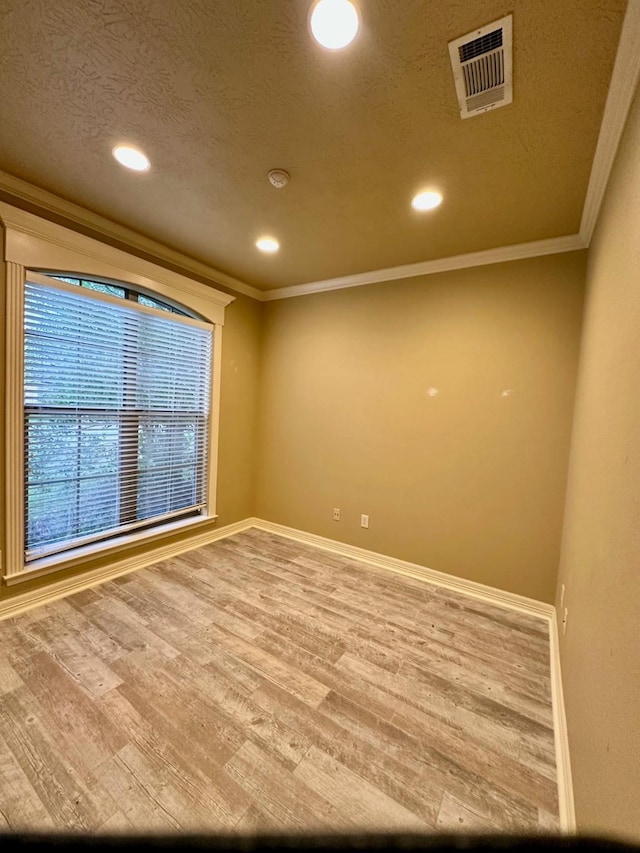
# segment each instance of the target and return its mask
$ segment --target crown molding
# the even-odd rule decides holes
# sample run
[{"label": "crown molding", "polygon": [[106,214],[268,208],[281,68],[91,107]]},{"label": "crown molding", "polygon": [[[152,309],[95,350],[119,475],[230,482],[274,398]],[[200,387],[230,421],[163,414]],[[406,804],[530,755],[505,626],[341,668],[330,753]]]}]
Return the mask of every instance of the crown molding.
[{"label": "crown molding", "polygon": [[586,247],[590,244],[613,164],[640,75],[640,2],[636,0],[629,0],[621,32],[618,50],[612,74],[585,200],[581,224],[579,233]]},{"label": "crown molding", "polygon": [[214,268],[166,246],[135,231],[110,220],[3,171],[0,171],[0,192],[6,201],[13,205],[22,206],[26,203],[32,206],[44,215],[48,214],[61,217],[69,223],[91,231],[94,237],[117,241],[120,245],[143,252],[153,257],[157,263],[169,265],[180,270],[187,275],[193,275],[206,280],[216,286],[222,286],[260,301],[262,297],[261,291]]},{"label": "crown molding", "polygon": [[271,290],[262,293],[262,301],[270,301],[327,291],[362,286],[377,283],[438,273],[547,255],[574,251],[587,248],[579,234],[570,235],[491,249],[362,273]]}]

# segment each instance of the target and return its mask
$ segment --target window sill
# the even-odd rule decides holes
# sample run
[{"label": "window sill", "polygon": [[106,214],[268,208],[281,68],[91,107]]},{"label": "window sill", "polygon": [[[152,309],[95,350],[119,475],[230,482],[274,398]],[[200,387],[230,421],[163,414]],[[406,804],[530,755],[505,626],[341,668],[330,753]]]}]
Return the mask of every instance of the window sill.
[{"label": "window sill", "polygon": [[152,544],[158,542],[168,535],[197,528],[216,519],[218,515],[204,515],[171,522],[164,525],[140,531],[136,531],[106,542],[93,543],[59,554],[32,561],[20,571],[2,576],[5,582],[9,586],[31,580],[47,574],[75,567],[98,556],[118,556],[133,546],[147,543]]}]

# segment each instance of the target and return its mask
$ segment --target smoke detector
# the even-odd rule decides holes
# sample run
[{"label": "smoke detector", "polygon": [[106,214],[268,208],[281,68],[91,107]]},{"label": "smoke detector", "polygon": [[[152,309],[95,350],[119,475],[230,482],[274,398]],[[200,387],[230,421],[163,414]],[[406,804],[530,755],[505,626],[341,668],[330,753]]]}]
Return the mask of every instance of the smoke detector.
[{"label": "smoke detector", "polygon": [[460,111],[461,118],[467,118],[511,103],[513,99],[512,66],[512,15],[510,14],[494,22],[452,41],[448,45]]},{"label": "smoke detector", "polygon": [[290,179],[289,173],[282,169],[273,169],[268,172],[268,179],[272,186],[278,189],[286,186]]}]

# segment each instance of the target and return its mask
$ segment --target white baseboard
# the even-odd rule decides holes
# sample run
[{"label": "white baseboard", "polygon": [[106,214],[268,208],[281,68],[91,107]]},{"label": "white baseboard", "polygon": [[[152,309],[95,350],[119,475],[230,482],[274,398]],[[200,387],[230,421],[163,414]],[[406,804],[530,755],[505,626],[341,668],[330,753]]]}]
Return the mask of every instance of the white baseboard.
[{"label": "white baseboard", "polygon": [[575,834],[577,830],[576,823],[567,723],[566,719],[561,669],[557,615],[554,610],[550,623],[550,667],[555,745],[557,779],[558,789],[560,826],[562,831],[568,834]]},{"label": "white baseboard", "polygon": [[142,568],[146,567],[245,530],[252,526],[252,519],[245,519],[238,522],[195,535],[187,541],[157,547],[142,556],[117,559],[107,566],[84,572],[78,575],[49,583],[45,586],[0,601],[0,620],[12,617],[27,610],[44,605]]},{"label": "white baseboard", "polygon": [[253,527],[329,551],[380,568],[425,581],[434,585],[456,591],[491,604],[500,606],[549,620],[555,611],[553,605],[466,579],[457,577],[416,564],[316,535],[257,518],[251,520]]}]

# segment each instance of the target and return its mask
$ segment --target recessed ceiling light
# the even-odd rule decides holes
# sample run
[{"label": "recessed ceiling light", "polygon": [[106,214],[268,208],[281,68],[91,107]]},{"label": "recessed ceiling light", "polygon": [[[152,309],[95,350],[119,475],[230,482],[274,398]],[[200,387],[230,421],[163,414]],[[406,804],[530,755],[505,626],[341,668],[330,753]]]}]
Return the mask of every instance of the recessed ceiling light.
[{"label": "recessed ceiling light", "polygon": [[147,171],[150,167],[150,162],[144,153],[139,150],[129,146],[117,146],[112,151],[114,158],[122,165],[129,169],[136,171]]},{"label": "recessed ceiling light", "polygon": [[270,237],[264,237],[256,240],[256,247],[261,251],[267,253],[274,253],[278,251],[280,246],[279,242],[275,239]]},{"label": "recessed ceiling light", "polygon": [[443,199],[440,193],[433,191],[425,191],[416,195],[411,202],[413,208],[418,211],[425,211],[433,209],[439,206]]},{"label": "recessed ceiling light", "polygon": [[315,5],[311,14],[310,21],[311,32],[318,43],[322,46],[332,50],[342,49],[352,42],[356,35],[359,27],[359,20],[358,13],[353,3],[349,0],[318,0]]}]

